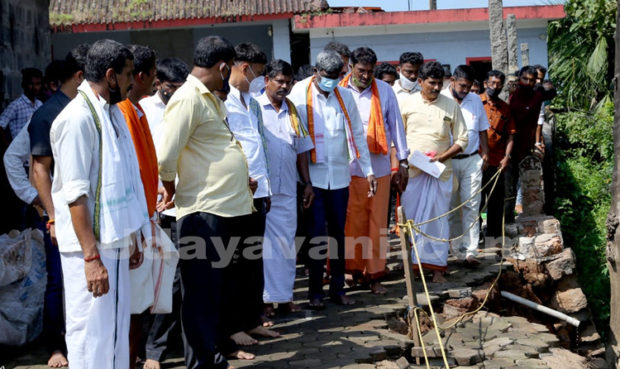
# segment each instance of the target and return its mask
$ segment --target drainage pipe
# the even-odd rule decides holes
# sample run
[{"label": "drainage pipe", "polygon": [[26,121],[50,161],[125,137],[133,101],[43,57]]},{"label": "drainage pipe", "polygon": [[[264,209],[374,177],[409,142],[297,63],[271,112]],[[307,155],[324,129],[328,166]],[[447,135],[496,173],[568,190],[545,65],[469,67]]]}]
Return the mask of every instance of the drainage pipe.
[{"label": "drainage pipe", "polygon": [[572,317],[558,311],[539,304],[505,291],[500,291],[500,294],[504,297],[510,300],[521,304],[533,309],[544,313],[567,322],[568,323],[576,327],[579,327],[580,321]]}]

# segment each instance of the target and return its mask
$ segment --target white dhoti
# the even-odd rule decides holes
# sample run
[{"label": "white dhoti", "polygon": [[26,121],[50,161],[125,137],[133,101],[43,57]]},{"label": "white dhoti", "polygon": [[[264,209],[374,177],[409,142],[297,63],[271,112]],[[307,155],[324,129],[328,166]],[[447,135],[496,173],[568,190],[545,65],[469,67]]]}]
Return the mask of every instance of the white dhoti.
[{"label": "white dhoti", "polygon": [[[414,178],[410,178],[406,190],[401,196],[401,203],[404,208],[406,217],[418,223],[431,219],[448,211],[450,203],[452,188],[452,177],[448,180],[442,181],[422,172]],[[434,270],[445,270],[447,266],[447,260],[449,249],[449,243],[432,240],[416,232],[415,241],[423,268]],[[421,231],[435,237],[445,239],[449,239],[449,228],[448,217],[446,216],[420,227]],[[417,265],[416,253],[412,250],[412,262]]]},{"label": "white dhoti", "polygon": [[463,237],[453,242],[453,247],[460,255],[465,257],[472,256],[477,256],[477,252],[479,237],[479,225],[477,221],[480,208],[481,195],[479,193],[472,198],[473,195],[480,190],[482,183],[482,158],[478,155],[474,155],[469,157],[461,159],[452,159],[452,163],[454,183],[450,208],[455,208],[465,201],[471,198],[461,209],[449,215],[450,233],[451,239],[464,233]]},{"label": "white dhoti", "polygon": [[271,196],[271,210],[267,213],[263,249],[264,290],[262,299],[266,303],[284,303],[293,301],[293,289],[296,272],[296,254],[295,237],[297,222],[297,216],[296,197],[280,194]]},{"label": "white dhoti", "polygon": [[61,253],[61,261],[63,274],[66,318],[66,334],[65,338],[67,347],[69,364],[71,369],[127,369],[129,365],[129,336],[131,295],[130,288],[128,249],[99,249],[101,260],[108,271],[109,289],[108,294],[95,298],[87,289],[83,256],[82,252]]}]

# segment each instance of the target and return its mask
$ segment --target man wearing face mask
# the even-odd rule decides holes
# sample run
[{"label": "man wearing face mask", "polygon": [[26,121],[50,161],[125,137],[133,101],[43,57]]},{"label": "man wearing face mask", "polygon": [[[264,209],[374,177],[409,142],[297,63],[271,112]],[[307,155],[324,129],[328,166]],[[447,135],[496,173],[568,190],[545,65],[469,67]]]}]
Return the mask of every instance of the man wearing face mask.
[{"label": "man wearing face mask", "polygon": [[94,43],[88,52],[85,69],[85,80],[78,88],[78,94],[62,111],[54,121],[50,131],[50,140],[55,163],[52,190],[58,245],[61,257],[65,296],[66,326],[66,341],[69,361],[72,368],[101,368],[106,369],[125,368],[129,367],[129,328],[131,295],[129,269],[140,265],[140,255],[138,251],[130,257],[132,247],[136,250],[135,240],[150,234],[150,227],[138,162],[131,137],[123,116],[116,104],[126,98],[132,84],[133,56],[125,46],[113,40],[101,40]]},{"label": "man wearing face mask", "polygon": [[[252,213],[252,196],[246,159],[239,143],[230,130],[226,121],[226,109],[223,103],[213,92],[227,86],[236,50],[228,41],[218,36],[209,36],[199,40],[194,55],[194,66],[186,81],[174,94],[168,103],[164,115],[162,140],[157,149],[159,172],[164,188],[162,203],[167,208],[176,193],[174,200],[177,212],[179,240],[190,237],[201,239],[196,243],[188,242],[187,246],[197,257],[179,259],[183,297],[181,308],[181,321],[184,335],[185,363],[189,369],[218,368],[227,369],[227,361],[216,348],[222,303],[224,262],[218,253],[214,241],[221,241],[226,246],[232,237],[243,237],[246,217]],[[178,173],[178,186],[174,183]]]},{"label": "man wearing face mask", "polygon": [[[443,95],[457,102],[460,106],[468,131],[468,146],[459,154],[452,158],[452,163],[455,186],[452,191],[451,208],[454,208],[470,198],[480,190],[482,181],[482,170],[486,168],[488,159],[487,132],[489,123],[480,98],[476,93],[469,93],[476,75],[472,67],[465,65],[460,65],[455,70],[448,88],[442,91]],[[477,224],[473,225],[478,217],[478,213],[480,202],[480,193],[464,205],[460,211],[453,213],[449,216],[450,230],[451,237],[456,237],[465,232],[465,236],[453,242],[452,246],[465,261],[468,265],[475,266],[479,264],[476,258],[479,239],[479,228]]]},{"label": "man wearing face mask", "polygon": [[422,54],[418,52],[404,52],[399,59],[399,64],[396,69],[399,74],[399,79],[394,83],[393,88],[400,105],[401,111],[403,107],[400,101],[405,97],[411,95],[421,90],[421,88],[418,82],[418,72],[424,61]]},{"label": "man wearing face mask", "polygon": [[238,255],[224,271],[224,290],[226,291],[223,302],[223,315],[221,321],[223,340],[221,347],[224,354],[229,354],[236,358],[251,358],[246,353],[238,349],[238,345],[253,345],[258,342],[250,335],[259,335],[269,337],[277,337],[277,333],[262,326],[261,316],[263,312],[263,295],[264,283],[262,257],[253,256],[250,260],[244,251],[247,247],[253,250],[262,249],[262,238],[265,232],[266,215],[271,205],[271,193],[269,172],[270,166],[267,157],[268,148],[265,138],[263,118],[259,103],[250,95],[250,88],[255,80],[261,78],[267,61],[266,55],[257,45],[250,43],[241,43],[235,47],[236,55],[230,78],[230,92],[225,102],[228,113],[227,118],[231,130],[240,142],[248,162],[250,177],[259,183],[254,196],[254,206],[256,210],[246,221],[247,239],[242,239],[235,251]]},{"label": "man wearing face mask", "polygon": [[306,118],[308,131],[315,147],[310,153],[310,178],[315,198],[310,210],[311,214],[309,229],[310,240],[309,259],[309,291],[310,309],[324,309],[323,279],[327,246],[326,236],[334,240],[336,244],[329,244],[329,258],[331,275],[329,291],[331,302],[348,305],[355,303],[344,292],[345,247],[344,242],[344,232],[349,192],[348,188],[351,180],[350,164],[357,159],[362,173],[368,184],[367,196],[372,197],[376,193],[377,184],[372,167],[362,121],[352,94],[345,88],[338,86],[338,79],[343,67],[343,61],[335,51],[323,51],[318,54],[314,71],[314,75],[295,84],[289,98],[295,105],[300,115]]},{"label": "man wearing face mask", "polygon": [[[351,179],[345,231],[346,271],[353,275],[353,280],[369,284],[372,293],[384,294],[388,291],[379,281],[385,274],[387,243],[387,219],[388,205],[391,182],[402,192],[405,188],[408,180],[408,151],[402,120],[394,92],[388,84],[374,78],[373,73],[378,58],[371,48],[362,47],[353,51],[351,58],[352,64],[351,72],[341,81],[340,86],[347,88],[353,94],[366,134],[373,170],[377,178],[377,194],[370,199],[367,195],[367,183],[358,161],[351,163]],[[391,154],[392,146],[398,161],[395,167],[391,167]]]},{"label": "man wearing face mask", "polygon": [[496,70],[491,70],[487,74],[484,84],[485,92],[480,96],[490,125],[486,133],[488,138],[488,166],[483,171],[482,185],[486,185],[499,168],[502,172],[498,184],[489,198],[490,186],[482,192],[482,198],[481,209],[484,205],[484,201],[488,201],[487,212],[487,224],[486,237],[500,237],[502,233],[502,215],[504,207],[504,173],[510,162],[516,130],[515,123],[512,117],[509,105],[498,97],[505,84],[505,76],[503,72]]}]

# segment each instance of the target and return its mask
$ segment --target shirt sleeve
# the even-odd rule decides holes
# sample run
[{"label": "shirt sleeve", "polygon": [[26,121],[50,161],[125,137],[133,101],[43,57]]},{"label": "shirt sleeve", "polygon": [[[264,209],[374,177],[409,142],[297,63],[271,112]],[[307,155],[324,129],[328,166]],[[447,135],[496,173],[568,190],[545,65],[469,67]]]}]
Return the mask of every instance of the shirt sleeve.
[{"label": "shirt sleeve", "polygon": [[544,105],[542,105],[540,111],[537,123],[538,126],[542,126],[544,123],[544,118],[545,120],[544,113],[545,109]]},{"label": "shirt sleeve", "polygon": [[94,150],[99,144],[99,139],[94,124],[89,115],[85,115],[81,117],[69,119],[65,117],[55,121],[55,137],[54,144],[56,155],[56,164],[59,168],[58,172],[61,177],[63,188],[62,190],[66,204],[70,204],[74,202],[82,196],[88,196],[91,188],[90,174],[91,170]]},{"label": "shirt sleeve", "polygon": [[517,133],[516,124],[511,113],[509,109],[506,109],[506,114],[508,114],[508,123],[506,127],[505,126],[505,130],[509,135],[513,135]]},{"label": "shirt sleeve", "polygon": [[159,174],[162,181],[174,181],[177,173],[177,163],[181,152],[188,142],[191,135],[196,127],[196,119],[197,115],[195,102],[190,99],[181,99],[170,102],[165,111],[162,126],[161,144],[157,149],[157,153]]},{"label": "shirt sleeve", "polygon": [[33,156],[52,156],[52,151],[50,141],[50,133],[51,123],[47,117],[42,117],[35,112],[28,128],[30,143],[30,151]]},{"label": "shirt sleeve", "polygon": [[0,116],[0,127],[4,129],[8,126],[9,122],[14,118],[16,105],[14,101],[13,103],[9,104],[5,110],[4,110]]},{"label": "shirt sleeve", "polygon": [[408,158],[410,151],[407,146],[405,131],[402,117],[394,91],[390,87],[387,90],[387,116],[385,120],[389,128],[391,134],[391,138],[395,148],[396,148],[396,155],[398,160],[403,160]]},{"label": "shirt sleeve", "polygon": [[359,112],[351,94],[347,92],[349,96],[342,96],[348,100],[346,105],[351,122],[351,127],[353,138],[360,156],[357,159],[365,176],[374,175],[370,158],[370,154],[368,149],[366,133],[365,135],[363,124],[360,117]]},{"label": "shirt sleeve", "polygon": [[[298,155],[299,154],[312,150],[314,146],[312,139],[308,134],[307,136],[303,136],[298,138],[296,138],[296,142],[295,149]],[[305,123],[305,118],[300,115],[298,110],[298,117],[300,121],[300,125],[301,123],[304,127],[308,127]],[[307,128],[306,131],[307,133]]]},{"label": "shirt sleeve", "polygon": [[490,124],[485,110],[481,100],[479,99],[478,98],[476,104],[477,106],[479,123],[478,128],[479,132],[482,132],[487,130],[490,128]]},{"label": "shirt sleeve", "polygon": [[36,190],[29,181],[28,174],[24,165],[29,162],[30,155],[29,148],[29,137],[27,129],[27,124],[13,140],[6,151],[4,157],[4,163],[7,177],[12,188],[18,197],[27,204],[31,204],[38,194]]},{"label": "shirt sleeve", "polygon": [[465,150],[468,144],[468,132],[466,124],[460,108],[455,102],[455,108],[453,116],[454,118],[452,128],[452,136],[454,139],[454,143],[460,146],[463,151]]}]

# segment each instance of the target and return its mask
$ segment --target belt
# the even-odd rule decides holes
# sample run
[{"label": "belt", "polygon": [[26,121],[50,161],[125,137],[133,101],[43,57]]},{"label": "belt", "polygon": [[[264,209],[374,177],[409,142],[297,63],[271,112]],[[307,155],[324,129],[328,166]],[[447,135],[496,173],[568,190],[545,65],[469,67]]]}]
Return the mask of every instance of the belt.
[{"label": "belt", "polygon": [[479,153],[475,152],[470,154],[465,154],[457,155],[451,158],[454,159],[462,159],[470,157],[478,154]]}]

